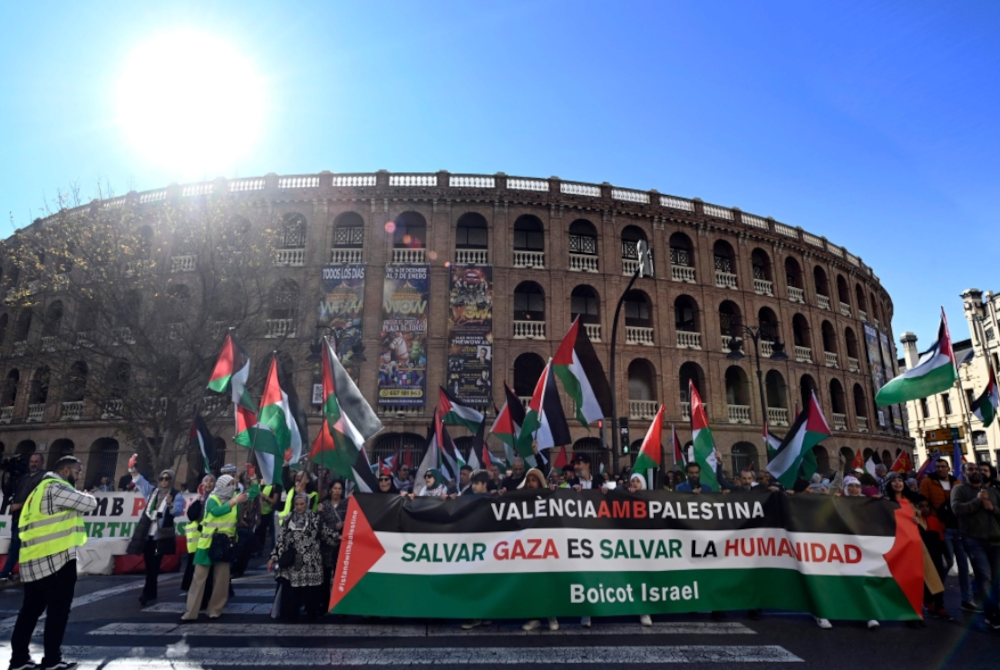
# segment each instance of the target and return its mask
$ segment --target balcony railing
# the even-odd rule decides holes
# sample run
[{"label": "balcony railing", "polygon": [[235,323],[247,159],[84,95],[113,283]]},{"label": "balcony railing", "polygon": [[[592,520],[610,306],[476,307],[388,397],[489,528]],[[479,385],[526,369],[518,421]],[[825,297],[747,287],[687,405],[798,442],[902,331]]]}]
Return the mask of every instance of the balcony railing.
[{"label": "balcony railing", "polygon": [[[728,335],[721,335],[722,347],[722,351],[727,353],[731,351],[730,346],[733,337]],[[743,353],[743,345],[742,342],[739,351]]]},{"label": "balcony railing", "polygon": [[649,327],[626,326],[626,344],[636,344],[650,346],[654,346],[653,328]]},{"label": "balcony railing", "polygon": [[334,248],[330,250],[330,263],[339,264],[356,264],[362,262],[363,249],[342,249]]},{"label": "balcony railing", "polygon": [[569,268],[571,271],[590,272],[595,273],[599,272],[598,256],[594,255],[569,253]]},{"label": "balcony railing", "polygon": [[43,336],[41,339],[41,343],[42,351],[47,353],[56,352],[56,336]]},{"label": "balcony railing", "polygon": [[817,304],[819,308],[829,311],[830,309],[830,299],[828,296],[817,294]]},{"label": "balcony railing", "polygon": [[44,413],[46,405],[42,402],[37,404],[29,404],[28,409],[28,415],[27,420],[30,422],[42,422],[44,417]]},{"label": "balcony railing", "polygon": [[11,405],[0,408],[0,423],[11,423],[13,417],[14,407],[15,406]]},{"label": "balcony railing", "polygon": [[850,372],[860,373],[860,369],[859,360],[856,358],[848,357],[848,368]]},{"label": "balcony railing", "polygon": [[671,267],[671,277],[673,281],[696,284],[696,278],[695,268],[693,267],[675,265]]},{"label": "balcony railing", "polygon": [[80,420],[83,412],[83,401],[66,401],[61,403],[60,415],[60,419],[64,421],[75,420]]},{"label": "balcony railing", "polygon": [[847,431],[846,414],[836,413],[832,413],[833,424],[834,430]]},{"label": "balcony railing", "polygon": [[135,340],[130,327],[125,326],[116,328],[114,332],[115,340],[115,345],[135,345]]},{"label": "balcony railing", "polygon": [[863,433],[869,431],[868,424],[868,417],[864,416],[857,416],[856,419],[857,419],[858,431]]},{"label": "balcony railing", "polygon": [[455,263],[461,265],[485,265],[489,263],[489,252],[485,249],[456,249],[455,254]]},{"label": "balcony railing", "polygon": [[514,321],[513,337],[516,339],[545,339],[545,321]]},{"label": "balcony railing", "polygon": [[197,255],[191,254],[187,255],[171,256],[171,273],[191,272],[195,270],[197,265]]},{"label": "balcony railing", "polygon": [[851,307],[849,303],[840,302],[840,311],[843,316],[850,318],[852,315],[851,311]]},{"label": "balcony railing", "polygon": [[639,266],[639,260],[630,258],[622,258],[623,271],[623,275],[631,277],[635,273]]},{"label": "balcony railing", "polygon": [[516,268],[527,268],[544,269],[545,255],[543,251],[531,251],[515,250],[513,253],[513,266]]},{"label": "balcony railing", "polygon": [[224,395],[207,395],[202,397],[201,408],[202,413],[209,414],[216,412],[230,399]]},{"label": "balcony railing", "polygon": [[682,348],[701,349],[701,332],[677,331],[677,347]]},{"label": "balcony railing", "polygon": [[802,362],[811,363],[811,348],[799,346],[795,345],[795,352],[796,362]]},{"label": "balcony railing", "polygon": [[716,286],[722,288],[726,288],[737,289],[737,275],[733,273],[715,270]]},{"label": "balcony railing", "polygon": [[804,293],[803,289],[797,288],[793,286],[788,286],[788,297],[791,302],[795,302],[803,304],[805,303],[804,298]]},{"label": "balcony railing", "polygon": [[760,342],[760,347],[761,355],[769,358],[773,353],[773,342],[768,340],[763,340],[763,338]]},{"label": "balcony railing", "polygon": [[727,406],[729,423],[750,423],[750,406],[729,404]]},{"label": "balcony railing", "polygon": [[589,339],[593,342],[601,342],[601,324],[584,324],[585,331]]},{"label": "balcony railing", "polygon": [[395,417],[402,418],[419,417],[423,415],[424,411],[424,406],[400,405],[379,405],[377,409],[378,414],[384,417]]},{"label": "balcony railing", "polygon": [[773,296],[773,283],[770,281],[754,278],[754,285],[755,293],[760,295]]},{"label": "balcony railing", "polygon": [[772,425],[783,426],[788,426],[788,409],[780,407],[768,407],[768,423]]},{"label": "balcony railing", "polygon": [[866,323],[868,319],[868,315],[866,311],[859,309],[858,311],[860,320]]},{"label": "balcony railing", "polygon": [[633,400],[629,399],[629,413],[630,419],[637,420],[651,420],[655,418],[658,407],[658,402],[654,401],[640,400]]},{"label": "balcony railing", "polygon": [[107,402],[102,410],[101,419],[105,420],[120,417],[123,410],[123,400],[119,399],[112,399]]},{"label": "balcony railing", "polygon": [[92,331],[81,331],[76,333],[75,344],[74,348],[88,348],[92,347],[95,341],[96,334]]},{"label": "balcony railing", "polygon": [[294,248],[292,249],[276,249],[274,259],[274,265],[281,267],[303,267],[305,259],[305,248]]},{"label": "balcony railing", "polygon": [[266,337],[267,338],[295,337],[296,333],[296,324],[295,319],[266,319],[267,332]]},{"label": "balcony railing", "polygon": [[682,401],[680,402],[682,417],[685,420],[690,420],[690,402]]},{"label": "balcony railing", "polygon": [[27,344],[29,343],[25,340],[14,342],[13,351],[13,356],[24,356],[27,350]]},{"label": "balcony railing", "polygon": [[833,352],[825,351],[824,353],[825,363],[826,367],[837,368],[838,366],[838,354]]}]

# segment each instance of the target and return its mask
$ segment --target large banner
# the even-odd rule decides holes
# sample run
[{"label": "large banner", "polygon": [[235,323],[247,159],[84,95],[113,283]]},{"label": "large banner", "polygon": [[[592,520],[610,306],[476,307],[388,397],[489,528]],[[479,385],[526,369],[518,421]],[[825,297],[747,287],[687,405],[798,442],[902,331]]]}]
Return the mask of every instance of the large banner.
[{"label": "large banner", "polygon": [[475,406],[489,406],[492,402],[492,266],[466,266],[452,265],[451,270],[451,280],[449,298],[449,348],[447,384],[451,393],[459,400]]},{"label": "large banner", "polygon": [[[879,337],[883,362],[885,381],[887,383],[893,379],[895,375],[894,371],[897,365],[889,338],[885,332],[879,330]],[[899,405],[890,405],[893,428],[898,431],[903,431],[903,423]]]},{"label": "large banner", "polygon": [[338,333],[336,340],[337,354],[345,368],[357,384],[359,377],[359,362],[357,356],[362,338],[362,314],[364,307],[365,264],[351,264],[349,265],[330,265],[322,268],[322,282],[323,294],[320,301],[318,313],[318,326],[335,329]]},{"label": "large banner", "polygon": [[381,342],[379,369],[378,404],[385,406],[421,406],[425,404],[426,389],[427,340],[429,281],[429,265],[393,265],[386,265],[383,295]]},{"label": "large banner", "polygon": [[[332,613],[398,617],[499,618],[538,618],[552,616],[607,616],[766,608],[809,612],[825,618],[864,620],[911,620],[920,618],[923,589],[922,544],[912,513],[884,500],[761,492],[690,495],[666,492],[533,491],[519,490],[501,496],[464,496],[449,500],[368,494],[354,495],[349,504],[331,595]],[[403,592],[406,598],[386,598]]]},{"label": "large banner", "polygon": [[[863,323],[867,355],[872,377],[873,390],[876,396],[886,382],[881,360],[880,347],[878,332],[875,327],[868,323]],[[887,427],[887,424],[884,407],[876,407],[878,425],[883,428]]]}]

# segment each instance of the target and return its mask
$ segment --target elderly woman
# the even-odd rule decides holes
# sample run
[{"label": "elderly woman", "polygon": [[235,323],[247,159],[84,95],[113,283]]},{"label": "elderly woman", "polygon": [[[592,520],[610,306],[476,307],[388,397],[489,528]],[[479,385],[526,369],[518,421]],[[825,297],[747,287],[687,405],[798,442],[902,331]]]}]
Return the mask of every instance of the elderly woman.
[{"label": "elderly woman", "polygon": [[[319,504],[318,513],[325,527],[332,528],[336,533],[336,541],[322,541],[321,546],[323,569],[323,580],[320,595],[320,600],[323,606],[322,611],[326,611],[331,587],[331,576],[337,560],[341,534],[347,514],[348,501],[344,494],[344,483],[339,480],[333,480],[329,487],[329,497]],[[391,486],[391,475],[383,474],[379,482],[381,491],[383,483],[381,479],[388,479]]]},{"label": "elderly woman", "polygon": [[323,610],[320,594],[320,587],[323,581],[323,559],[321,546],[323,542],[333,544],[338,540],[336,530],[324,523],[321,517],[309,510],[310,498],[306,493],[295,493],[292,510],[282,523],[280,534],[267,564],[268,571],[273,571],[278,585],[272,617],[294,622],[304,604],[308,616],[318,616]]},{"label": "elderly woman", "polygon": [[174,488],[175,473],[167,468],[160,473],[157,487],[150,483],[135,469],[133,461],[130,470],[134,485],[146,497],[146,505],[141,521],[137,525],[126,552],[131,555],[143,554],[145,566],[145,583],[139,601],[142,606],[157,598],[157,584],[163,555],[172,555],[176,553],[176,534],[174,518],[184,515],[184,501],[181,492]]},{"label": "elderly woman", "polygon": [[239,505],[256,496],[260,489],[256,487],[249,492],[235,495],[236,481],[231,475],[222,475],[217,481],[213,491],[206,501],[202,524],[202,534],[196,549],[194,575],[187,599],[185,613],[182,617],[182,621],[194,621],[198,618],[209,575],[213,578],[212,594],[207,609],[209,618],[216,619],[220,617],[229,596],[230,570],[230,556],[213,560],[210,550],[217,534],[225,535],[231,542],[235,542],[238,511]]}]

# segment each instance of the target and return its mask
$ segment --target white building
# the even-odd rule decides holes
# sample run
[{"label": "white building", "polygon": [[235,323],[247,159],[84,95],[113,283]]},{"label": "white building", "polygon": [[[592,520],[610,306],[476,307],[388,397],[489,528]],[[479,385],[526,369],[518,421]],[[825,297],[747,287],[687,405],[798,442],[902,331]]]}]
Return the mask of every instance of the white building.
[{"label": "white building", "polygon": [[[1000,463],[1000,420],[995,420],[987,429],[970,411],[972,401],[982,393],[989,379],[989,363],[995,370],[1000,369],[1000,294],[971,288],[960,294],[972,338],[952,343],[957,360],[969,359],[959,366],[959,379],[955,386],[946,393],[907,403],[910,433],[916,444],[917,467],[927,458],[929,452],[936,448],[949,455],[953,448],[951,444],[938,440],[927,443],[927,432],[941,429],[962,428],[966,458],[971,458],[974,451],[976,462]],[[901,368],[911,368],[918,360],[917,336],[910,331],[901,335],[904,358],[899,361]],[[971,448],[969,437],[971,427]]]}]

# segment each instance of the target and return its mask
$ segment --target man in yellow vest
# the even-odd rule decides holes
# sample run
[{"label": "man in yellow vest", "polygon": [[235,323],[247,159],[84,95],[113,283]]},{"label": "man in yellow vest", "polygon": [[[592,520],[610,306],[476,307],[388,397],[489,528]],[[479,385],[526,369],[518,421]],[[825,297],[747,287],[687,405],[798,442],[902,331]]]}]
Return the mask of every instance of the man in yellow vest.
[{"label": "man in yellow vest", "polygon": [[[21,580],[24,584],[24,599],[12,634],[10,670],[69,670],[76,667],[77,663],[62,661],[61,646],[71,608],[77,577],[77,547],[83,546],[87,539],[82,516],[94,510],[98,503],[92,495],[75,490],[75,483],[82,470],[81,462],[76,457],[66,456],[57,461],[54,471],[48,472],[29,496],[22,509],[19,524],[21,542],[20,569]],[[47,615],[44,634],[44,656],[40,667],[30,659],[29,644],[35,627],[43,612]]]}]

